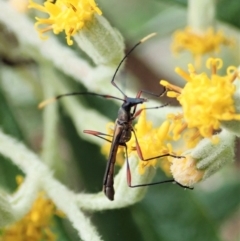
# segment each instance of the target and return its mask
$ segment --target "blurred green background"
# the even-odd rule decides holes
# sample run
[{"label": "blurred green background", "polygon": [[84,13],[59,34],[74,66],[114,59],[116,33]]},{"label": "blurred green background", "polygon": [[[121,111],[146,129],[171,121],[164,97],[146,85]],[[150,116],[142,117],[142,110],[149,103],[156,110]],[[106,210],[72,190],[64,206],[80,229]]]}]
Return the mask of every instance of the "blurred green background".
[{"label": "blurred green background", "polygon": [[[226,166],[223,170],[199,185],[192,191],[180,189],[175,185],[165,185],[150,187],[144,199],[139,203],[127,208],[96,213],[88,213],[105,241],[221,241],[240,241],[240,160],[239,156],[240,150],[239,141],[236,145],[236,160],[233,164]],[[188,60],[166,56],[167,52],[154,52],[155,45],[163,44],[170,46],[170,36],[174,30],[185,27],[187,20],[187,1],[181,0],[136,0],[120,1],[98,0],[97,3],[110,23],[120,31],[126,39],[128,48],[138,41],[139,39],[152,32],[158,32],[157,41],[150,41],[138,49],[128,61],[125,69],[140,81],[131,87],[133,92],[137,91],[142,86],[151,90],[158,88],[158,80],[164,77],[174,82],[173,75],[169,74],[174,69],[161,67],[161,63],[172,58],[172,66],[179,63],[186,66]],[[39,81],[39,70],[42,65],[35,60],[27,58],[17,54],[18,42],[12,34],[8,32],[5,26],[0,23],[1,44],[0,53],[1,61],[0,70],[9,75],[9,84],[1,80],[0,101],[0,126],[7,133],[22,141],[31,149],[40,154],[43,135],[42,113],[35,107],[42,99],[41,83]],[[59,152],[59,161],[63,161],[64,170],[60,170],[57,174],[59,179],[73,190],[94,193],[102,190],[102,180],[107,158],[100,153],[100,147],[81,139],[78,135],[72,122],[60,104],[59,113],[59,149],[63,149],[65,153]],[[217,5],[217,19],[223,21],[240,33],[240,1],[232,0],[218,0]],[[0,184],[3,189],[11,192],[16,189],[15,176],[22,172],[1,156],[0,163]],[[77,99],[92,108],[96,108],[114,121],[117,112],[118,106],[110,101],[83,97]],[[58,235],[58,240],[79,240],[75,232],[66,220],[56,218],[56,231]],[[63,74],[60,70],[55,70],[72,85],[72,89],[81,89],[85,88]],[[155,180],[165,179],[164,175],[160,170]],[[239,56],[233,56],[235,63],[239,65]],[[17,76],[21,76],[24,82],[18,83]],[[156,61],[160,63],[156,69]],[[144,57],[147,52],[149,57]],[[148,60],[153,59],[153,64]],[[150,83],[145,81],[151,79]]]}]

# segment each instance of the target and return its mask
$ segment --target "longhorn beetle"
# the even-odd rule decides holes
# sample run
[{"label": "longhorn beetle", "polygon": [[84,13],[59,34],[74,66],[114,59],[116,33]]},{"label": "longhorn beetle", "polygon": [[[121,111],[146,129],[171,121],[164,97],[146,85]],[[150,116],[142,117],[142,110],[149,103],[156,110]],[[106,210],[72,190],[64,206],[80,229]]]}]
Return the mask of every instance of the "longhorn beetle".
[{"label": "longhorn beetle", "polygon": [[[169,153],[145,159],[144,158],[134,129],[132,125],[132,121],[141,113],[143,109],[156,109],[162,107],[166,105],[155,107],[147,108],[143,108],[137,111],[136,112],[137,105],[142,104],[148,100],[144,98],[140,98],[141,94],[143,93],[158,97],[162,96],[165,92],[165,88],[162,93],[158,94],[152,93],[145,90],[141,90],[137,93],[136,97],[128,97],[117,85],[114,81],[117,73],[120,67],[124,61],[136,47],[147,40],[155,35],[155,32],[142,39],[129,50],[120,62],[116,69],[111,81],[111,84],[117,88],[121,92],[124,97],[123,99],[114,96],[101,94],[90,92],[75,92],[56,96],[55,98],[44,101],[39,104],[39,108],[41,108],[53,101],[57,100],[63,97],[77,95],[90,95],[97,96],[109,99],[109,98],[123,101],[122,105],[119,109],[117,118],[115,124],[113,136],[101,132],[90,130],[84,130],[84,133],[90,134],[96,136],[105,140],[111,142],[111,146],[107,164],[103,180],[103,190],[105,194],[109,200],[114,200],[114,195],[115,193],[113,185],[114,185],[114,168],[116,160],[116,156],[117,152],[119,146],[123,146],[126,152],[127,172],[127,182],[128,186],[132,188],[137,187],[141,187],[165,183],[174,182],[180,186],[184,188],[193,189],[176,182],[174,179],[151,183],[135,185],[131,185],[131,174],[130,167],[128,159],[127,147],[126,143],[130,140],[133,132],[135,137],[137,154],[142,161],[147,161],[162,157],[169,156],[176,158],[184,158],[181,156],[177,156]],[[112,137],[112,140],[110,140],[102,136]]]}]

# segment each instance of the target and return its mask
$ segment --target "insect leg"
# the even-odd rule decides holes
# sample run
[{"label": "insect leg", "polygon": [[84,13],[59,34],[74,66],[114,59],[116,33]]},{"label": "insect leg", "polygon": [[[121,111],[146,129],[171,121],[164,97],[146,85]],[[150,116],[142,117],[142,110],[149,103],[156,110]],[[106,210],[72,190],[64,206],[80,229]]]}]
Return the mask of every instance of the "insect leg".
[{"label": "insect leg", "polygon": [[160,106],[151,107],[143,108],[139,109],[135,114],[135,112],[133,109],[134,116],[132,117],[132,121],[133,120],[140,115],[143,110],[152,109],[157,109],[162,108],[168,105],[170,103],[165,103],[167,104],[164,104]]},{"label": "insect leg", "polygon": [[131,180],[131,173],[130,166],[128,158],[127,146],[125,143],[124,148],[125,146],[126,158],[126,165],[127,169],[126,172],[127,170],[126,176],[127,174],[127,183],[129,187],[133,188],[138,187],[142,187],[155,185],[167,183],[175,183],[183,188],[193,189],[187,186],[185,186],[177,182],[173,179],[167,180],[156,182],[142,184],[132,185]]},{"label": "insect leg", "polygon": [[137,97],[135,98],[139,98],[141,95],[143,93],[157,97],[161,97],[162,96],[166,93],[167,89],[164,87],[163,86],[163,91],[162,92],[158,94],[159,93],[154,93],[150,91],[145,90],[141,90],[137,93]]},{"label": "insect leg", "polygon": [[[169,183],[170,182],[175,183],[180,186],[180,187],[190,189],[194,189],[191,187],[183,185],[180,183],[174,180],[174,179],[157,182],[150,183],[144,184],[135,185],[131,185],[131,175],[130,168],[128,161],[128,157],[127,159],[127,177],[130,179],[128,179],[130,182],[128,183],[130,187],[140,187],[154,185],[165,183]],[[176,158],[184,158],[184,156],[180,156],[174,155],[169,153],[153,157],[145,159],[144,158],[142,154],[142,152],[139,144],[137,138],[135,131],[132,128],[132,132],[134,133],[136,144],[136,148],[138,155],[142,162],[143,161],[148,161],[159,158],[169,156]],[[127,147],[126,150],[127,152]]]},{"label": "insect leg", "polygon": [[85,130],[82,132],[88,134],[93,135],[109,142],[112,143],[112,140],[110,140],[106,138],[105,138],[101,136],[105,136],[114,137],[111,135],[100,132],[92,130]]},{"label": "insect leg", "polygon": [[[141,90],[137,93],[136,98],[140,98],[140,97],[142,93],[146,93],[157,97],[160,97],[164,95],[166,91],[166,90],[165,86],[164,89],[162,93],[158,94],[153,93],[145,90]],[[147,109],[156,109],[161,108],[169,104],[167,103],[168,104],[163,104],[165,105],[155,107],[143,108],[137,116],[141,113],[142,110]],[[136,110],[137,106],[136,104],[133,109],[133,115],[135,115]]]}]

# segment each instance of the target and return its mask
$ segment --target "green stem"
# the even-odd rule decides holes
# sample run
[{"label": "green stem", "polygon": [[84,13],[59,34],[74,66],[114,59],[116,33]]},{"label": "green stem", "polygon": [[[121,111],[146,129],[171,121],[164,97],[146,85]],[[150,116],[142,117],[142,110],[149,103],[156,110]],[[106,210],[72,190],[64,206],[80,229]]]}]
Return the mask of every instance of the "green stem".
[{"label": "green stem", "polygon": [[124,53],[124,43],[123,38],[119,32],[111,26],[107,20],[103,16],[94,15],[92,21],[88,22],[85,27],[74,36],[74,38],[81,49],[89,55],[96,64],[102,64],[112,66],[116,66],[120,61],[123,57]]},{"label": "green stem", "polygon": [[204,32],[210,27],[214,27],[215,17],[216,1],[214,0],[188,0],[188,24],[194,31],[199,32]]},{"label": "green stem", "polygon": [[[63,163],[59,155],[58,146],[59,146],[58,139],[59,139],[57,126],[58,122],[58,112],[56,104],[52,104],[41,110],[39,110],[43,112],[43,135],[42,154],[42,158],[45,163],[52,169],[54,169],[55,175],[59,177],[61,176],[65,169]],[[52,97],[56,96],[56,92],[53,86],[49,83],[49,79],[56,78],[53,73],[51,65],[47,64],[43,64],[43,68],[40,68],[41,72],[42,84],[44,95],[44,99],[52,98]]]}]

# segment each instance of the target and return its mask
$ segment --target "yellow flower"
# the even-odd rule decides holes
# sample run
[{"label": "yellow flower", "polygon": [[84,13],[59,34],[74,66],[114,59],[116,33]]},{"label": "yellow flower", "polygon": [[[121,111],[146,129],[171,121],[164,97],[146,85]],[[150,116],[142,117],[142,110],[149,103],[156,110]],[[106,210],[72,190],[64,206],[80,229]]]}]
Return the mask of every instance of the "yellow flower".
[{"label": "yellow flower", "polygon": [[[65,31],[67,42],[69,46],[73,44],[71,37],[78,31],[83,28],[86,22],[91,20],[94,13],[101,15],[102,13],[100,9],[97,6],[94,0],[57,0],[54,4],[52,0],[46,0],[43,6],[39,4],[35,3],[31,0],[29,0],[30,2],[28,7],[37,9],[48,14],[50,18],[44,19],[46,18],[36,18],[37,22],[35,25],[42,39],[46,39],[46,37],[42,35],[45,31],[53,30],[54,34],[57,34],[63,31]],[[48,25],[47,27],[38,29],[38,25]]]},{"label": "yellow flower", "polygon": [[[171,144],[167,141],[171,139],[168,135],[170,124],[170,121],[165,121],[161,126],[157,128],[153,128],[152,123],[146,120],[146,112],[147,111],[143,110],[134,128],[141,151],[144,158],[145,159],[158,156],[163,155],[168,153],[175,154],[172,150]],[[137,156],[139,160],[139,173],[144,175],[145,168],[151,166],[155,167],[159,162],[161,167],[165,172],[166,174],[170,174],[170,166],[171,162],[170,162],[172,158],[168,157],[161,158],[160,160],[155,159],[147,161],[142,161],[138,156],[136,149],[136,141],[133,133],[131,139],[128,143],[127,141],[128,155],[133,154]],[[117,153],[116,162],[117,164],[122,165],[124,161],[123,154],[125,152],[125,148],[120,146]],[[109,152],[111,144],[107,142],[102,148],[102,152],[106,155],[109,155]],[[114,123],[109,123],[107,126],[107,134],[112,135],[113,133]]]},{"label": "yellow flower", "polygon": [[233,40],[226,37],[222,31],[215,32],[212,28],[210,28],[204,33],[198,33],[194,32],[191,28],[188,27],[183,30],[179,30],[174,33],[173,37],[172,50],[174,53],[178,53],[183,51],[186,50],[192,53],[192,54],[196,61],[200,62],[200,60],[201,56],[207,53],[213,52],[217,52],[220,50],[220,46],[223,45],[231,45],[233,44]]},{"label": "yellow flower", "polygon": [[[56,236],[51,230],[52,223],[52,219],[53,215],[64,216],[61,212],[56,209],[54,205],[46,196],[44,192],[40,192],[30,211],[26,216],[16,223],[9,227],[8,227],[2,231],[2,235],[0,238],[1,241],[40,241],[38,240],[52,241],[56,240]],[[23,179],[21,177],[16,178],[19,185]]]},{"label": "yellow flower", "polygon": [[[140,148],[144,159],[146,159],[166,154],[168,153],[177,155],[172,151],[172,147],[170,143],[171,138],[170,138],[169,134],[170,122],[167,120],[162,123],[158,128],[153,128],[151,121],[147,121],[146,116],[146,112],[147,111],[143,110],[138,120],[138,121],[134,127]],[[160,159],[155,159],[147,161],[142,161],[139,157],[139,173],[144,174],[146,167],[160,165],[166,174],[170,174],[171,157],[164,157]],[[131,140],[127,143],[128,149],[129,154],[134,153],[137,157],[136,146],[136,140],[133,134]],[[144,105],[141,107],[144,108]]]},{"label": "yellow flower", "polygon": [[183,117],[183,114],[169,114],[167,117],[167,119],[171,122],[169,134],[172,138],[173,141],[179,141],[180,139],[181,144],[178,143],[178,150],[181,153],[187,149],[188,148],[194,148],[199,142],[203,137],[200,134],[197,128],[188,128],[188,126],[186,122]]},{"label": "yellow flower", "polygon": [[240,120],[240,114],[236,114],[233,96],[236,90],[236,86],[232,83],[238,75],[237,69],[231,66],[227,69],[227,74],[224,76],[217,75],[217,70],[222,67],[222,59],[214,59],[210,58],[207,62],[207,67],[211,69],[211,74],[210,78],[206,73],[197,74],[193,66],[189,64],[189,74],[179,68],[176,68],[176,72],[188,82],[183,89],[177,86],[172,85],[166,81],[159,82],[168,89],[169,89],[168,96],[177,98],[177,99],[182,106],[184,119],[186,121],[188,128],[197,128],[203,137],[211,137],[215,131],[220,130],[220,121]]}]

